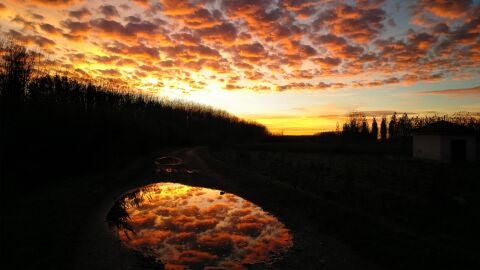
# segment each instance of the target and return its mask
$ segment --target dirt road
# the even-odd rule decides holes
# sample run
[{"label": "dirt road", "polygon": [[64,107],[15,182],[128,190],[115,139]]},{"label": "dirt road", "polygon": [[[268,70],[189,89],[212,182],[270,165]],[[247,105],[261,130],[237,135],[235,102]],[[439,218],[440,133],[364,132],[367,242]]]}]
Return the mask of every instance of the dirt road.
[{"label": "dirt road", "polygon": [[166,181],[218,189],[235,194],[256,204],[277,217],[290,229],[294,239],[294,246],[284,259],[272,267],[276,269],[380,269],[379,267],[361,258],[338,240],[321,232],[312,220],[310,208],[315,207],[309,195],[290,187],[241,169],[232,167],[212,157],[207,148],[200,147],[160,153],[156,156],[168,155],[177,157],[183,160],[182,169],[192,172],[187,174],[155,175],[154,156],[144,158],[117,172],[104,174],[88,179],[75,179],[18,200],[15,208],[8,212],[6,217],[10,220],[6,226],[12,230],[12,236],[6,243],[15,243],[19,248],[7,250],[11,260],[6,263],[17,269],[151,269],[155,268],[138,254],[124,248],[107,226],[105,218],[114,201],[128,190],[156,182]]}]

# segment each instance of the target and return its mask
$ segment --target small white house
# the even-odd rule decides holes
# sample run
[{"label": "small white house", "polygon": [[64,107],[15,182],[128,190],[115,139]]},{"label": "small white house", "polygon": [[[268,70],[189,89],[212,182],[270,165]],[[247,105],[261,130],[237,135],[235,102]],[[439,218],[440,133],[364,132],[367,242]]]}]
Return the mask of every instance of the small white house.
[{"label": "small white house", "polygon": [[473,131],[469,128],[445,121],[439,121],[416,130],[413,135],[413,157],[420,159],[433,160],[445,162],[470,161],[476,161],[476,140]]}]

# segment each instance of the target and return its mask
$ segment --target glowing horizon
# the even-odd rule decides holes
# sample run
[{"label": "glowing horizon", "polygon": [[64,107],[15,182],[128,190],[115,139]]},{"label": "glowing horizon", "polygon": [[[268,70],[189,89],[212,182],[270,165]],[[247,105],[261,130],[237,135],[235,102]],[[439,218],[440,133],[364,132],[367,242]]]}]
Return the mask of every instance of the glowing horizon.
[{"label": "glowing horizon", "polygon": [[81,0],[0,0],[0,19],[2,36],[18,40],[32,47],[40,48],[56,66],[79,78],[117,80],[124,82],[134,89],[164,97],[196,102],[225,110],[240,117],[264,124],[274,133],[293,134],[312,134],[320,131],[334,130],[337,122],[341,124],[346,114],[352,111],[366,111],[368,115],[388,114],[393,111],[423,114],[432,111],[442,114],[460,111],[480,113],[480,1],[461,0],[457,1],[419,1],[349,0],[341,1],[319,0],[269,0],[265,1],[245,0],[123,0],[103,1]]}]

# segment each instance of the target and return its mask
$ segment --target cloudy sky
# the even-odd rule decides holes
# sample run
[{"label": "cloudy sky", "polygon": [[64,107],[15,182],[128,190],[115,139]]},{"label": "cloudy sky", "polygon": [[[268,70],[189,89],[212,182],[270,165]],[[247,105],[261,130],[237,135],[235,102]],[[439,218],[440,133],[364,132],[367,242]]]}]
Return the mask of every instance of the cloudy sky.
[{"label": "cloudy sky", "polygon": [[381,0],[332,1],[328,0],[123,0],[0,0],[0,31],[3,36],[20,40],[48,55],[48,59],[55,62],[55,69],[79,77],[122,81],[134,89],[151,93],[162,97],[177,98],[210,105],[267,125],[271,131],[287,134],[307,134],[334,129],[337,121],[341,122],[345,114],[352,111],[365,111],[369,115],[383,115],[393,111],[417,113],[437,112],[441,114],[459,111],[480,112],[480,1],[466,0],[385,1]]}]

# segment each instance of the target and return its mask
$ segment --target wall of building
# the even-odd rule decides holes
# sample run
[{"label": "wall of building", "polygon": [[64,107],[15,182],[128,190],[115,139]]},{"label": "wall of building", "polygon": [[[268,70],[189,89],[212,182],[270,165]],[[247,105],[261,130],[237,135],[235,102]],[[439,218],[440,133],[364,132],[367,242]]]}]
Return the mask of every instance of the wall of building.
[{"label": "wall of building", "polygon": [[423,159],[438,160],[442,160],[442,140],[440,136],[436,135],[413,135],[413,157],[416,158]]},{"label": "wall of building", "polygon": [[477,148],[477,141],[475,137],[476,136],[469,136],[467,140],[467,160],[470,161],[476,161],[478,157]]},{"label": "wall of building", "polygon": [[474,136],[469,136],[465,135],[461,136],[457,136],[423,135],[413,135],[413,158],[435,160],[449,162],[451,161],[451,141],[459,139],[465,140],[466,144],[466,161],[474,161],[477,159],[476,154],[476,141]]}]

